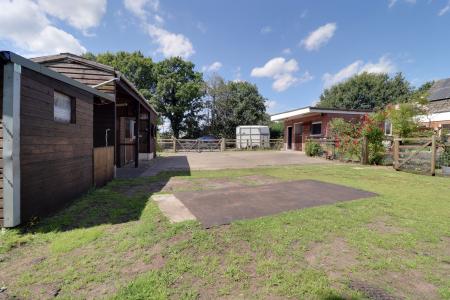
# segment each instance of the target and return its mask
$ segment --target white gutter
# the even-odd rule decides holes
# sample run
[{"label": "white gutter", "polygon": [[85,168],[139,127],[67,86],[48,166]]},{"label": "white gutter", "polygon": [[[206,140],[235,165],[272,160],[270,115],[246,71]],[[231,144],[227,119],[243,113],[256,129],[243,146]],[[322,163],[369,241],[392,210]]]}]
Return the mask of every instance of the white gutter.
[{"label": "white gutter", "polygon": [[332,113],[337,114],[358,115],[363,115],[371,112],[369,111],[359,111],[343,110],[327,109],[323,109],[311,107],[307,107],[295,110],[277,114],[271,116],[271,121],[279,121],[294,117],[299,117],[306,114],[311,113]]},{"label": "white gutter", "polygon": [[444,112],[440,113],[434,113],[429,115],[425,115],[419,116],[417,117],[420,123],[421,122],[433,122],[446,121],[450,121],[450,112]]}]

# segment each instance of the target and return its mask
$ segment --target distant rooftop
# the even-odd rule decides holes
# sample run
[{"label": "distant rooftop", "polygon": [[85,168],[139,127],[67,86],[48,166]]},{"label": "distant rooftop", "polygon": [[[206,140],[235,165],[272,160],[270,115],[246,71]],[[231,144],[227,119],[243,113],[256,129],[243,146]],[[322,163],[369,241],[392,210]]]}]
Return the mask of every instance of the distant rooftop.
[{"label": "distant rooftop", "polygon": [[448,79],[444,79],[436,81],[431,88],[429,92],[429,97],[427,98],[431,101],[436,101],[446,99],[450,99],[450,78],[446,78]]}]

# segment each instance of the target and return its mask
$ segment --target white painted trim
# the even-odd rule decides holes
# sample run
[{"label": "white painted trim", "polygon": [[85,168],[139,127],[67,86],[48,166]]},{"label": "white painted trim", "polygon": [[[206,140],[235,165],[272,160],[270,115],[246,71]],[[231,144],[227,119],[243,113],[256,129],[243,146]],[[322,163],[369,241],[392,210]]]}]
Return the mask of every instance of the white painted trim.
[{"label": "white painted trim", "polygon": [[295,110],[277,114],[271,116],[271,121],[279,121],[295,117],[300,117],[303,115],[310,113],[324,113],[337,114],[358,115],[363,115],[371,112],[369,111],[357,111],[343,110],[323,109],[311,107],[306,107],[299,109]]},{"label": "white painted trim", "polygon": [[450,121],[450,112],[444,112],[440,113],[436,113],[428,115],[419,116],[418,118],[420,122],[433,122],[446,121]]},{"label": "white painted trim", "polygon": [[305,114],[311,112],[310,107],[305,107],[307,108],[304,108],[288,112],[277,114],[271,116],[271,121],[277,121],[282,120],[299,115]]},{"label": "white painted trim", "polygon": [[7,63],[4,67],[3,107],[3,173],[4,223],[4,227],[13,227],[19,225],[21,221],[20,212],[21,187],[20,166],[20,105],[21,97],[20,93],[21,87],[21,66],[14,63]]}]

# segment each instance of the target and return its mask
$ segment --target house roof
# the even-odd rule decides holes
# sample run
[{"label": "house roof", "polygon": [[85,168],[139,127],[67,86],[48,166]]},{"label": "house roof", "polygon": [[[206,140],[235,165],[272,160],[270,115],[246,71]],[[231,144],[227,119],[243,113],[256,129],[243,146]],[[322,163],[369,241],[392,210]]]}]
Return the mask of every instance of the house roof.
[{"label": "house roof", "polygon": [[445,99],[450,99],[450,78],[446,78],[448,79],[444,79],[436,81],[431,88],[429,92],[429,98],[428,96],[429,101],[437,101]]},{"label": "house roof", "polygon": [[[72,61],[95,68],[106,72],[111,74],[115,77],[117,81],[122,82],[136,94],[140,103],[157,114],[158,114],[151,104],[149,104],[147,100],[129,80],[119,71],[114,69],[113,67],[96,62],[71,53],[60,53],[60,54],[38,57],[32,58],[33,61],[42,64],[44,64],[61,61]],[[98,87],[97,85],[93,87]]]},{"label": "house roof", "polygon": [[331,113],[340,114],[359,115],[363,115],[374,111],[370,110],[366,110],[346,109],[326,108],[322,108],[307,106],[309,107],[304,107],[280,113],[271,115],[271,121],[278,121],[285,120],[291,118],[306,116],[319,113]]},{"label": "house roof", "polygon": [[8,51],[0,51],[0,61],[7,62],[12,62],[26,68],[49,77],[54,79],[65,83],[83,90],[102,98],[114,102],[115,100],[114,95],[108,94],[98,90],[90,86],[81,83],[73,79],[62,74],[52,70],[38,63],[32,61],[12,52]]}]

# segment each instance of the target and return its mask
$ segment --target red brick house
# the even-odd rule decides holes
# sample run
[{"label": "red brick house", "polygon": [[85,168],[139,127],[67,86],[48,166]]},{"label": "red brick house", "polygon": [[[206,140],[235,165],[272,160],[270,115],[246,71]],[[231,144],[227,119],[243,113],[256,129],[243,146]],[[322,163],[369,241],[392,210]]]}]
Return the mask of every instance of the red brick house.
[{"label": "red brick house", "polygon": [[371,112],[370,110],[349,110],[329,108],[306,107],[271,115],[271,121],[279,121],[284,123],[284,138],[285,150],[290,150],[303,151],[305,143],[308,137],[315,137],[317,138],[329,136],[328,129],[328,123],[335,118],[341,118],[347,121],[361,122],[364,115]]}]

